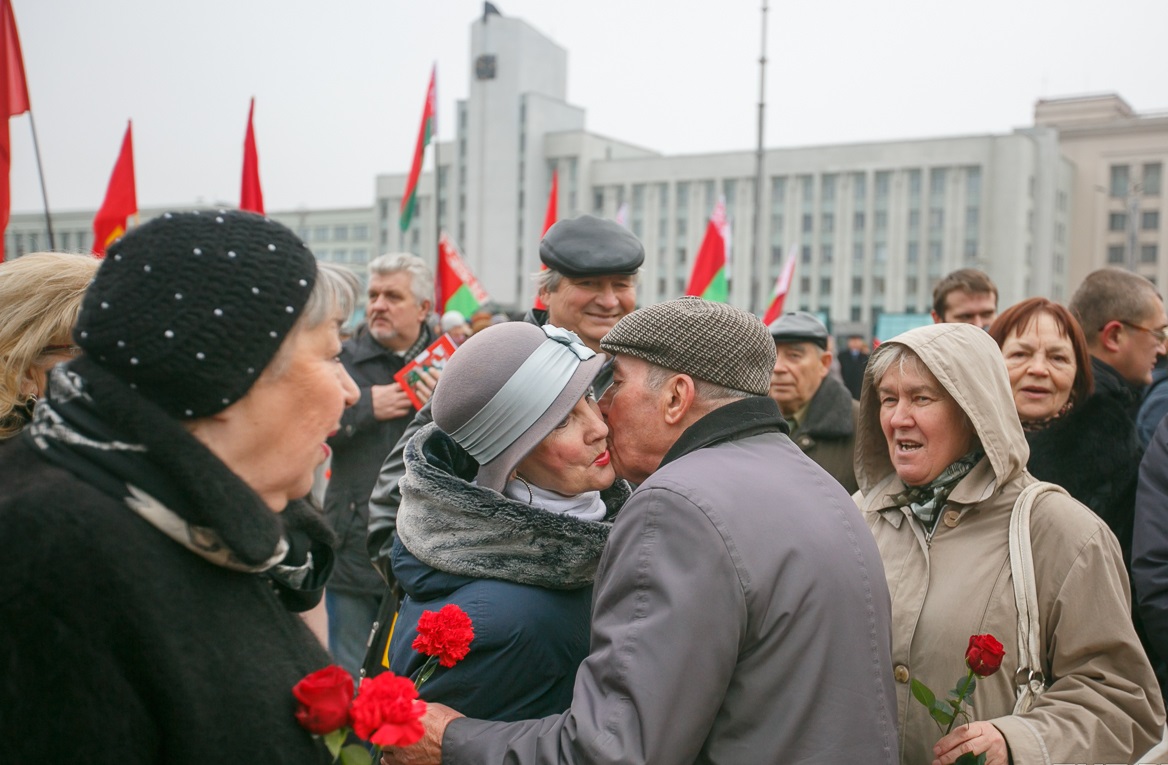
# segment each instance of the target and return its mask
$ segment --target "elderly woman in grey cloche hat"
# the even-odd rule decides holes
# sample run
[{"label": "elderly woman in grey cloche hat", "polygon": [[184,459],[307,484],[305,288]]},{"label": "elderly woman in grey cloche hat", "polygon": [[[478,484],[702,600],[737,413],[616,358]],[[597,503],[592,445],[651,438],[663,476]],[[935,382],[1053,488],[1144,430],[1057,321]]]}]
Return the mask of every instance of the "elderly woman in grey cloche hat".
[{"label": "elderly woman in grey cloche hat", "polygon": [[419,431],[406,447],[402,496],[392,560],[393,572],[405,593],[388,646],[379,646],[391,671],[414,676],[427,658],[411,648],[420,614],[453,603],[465,610],[474,622],[475,638],[465,659],[450,669],[439,668],[420,690],[424,699],[443,702],[471,716],[495,720],[520,720],[562,712],[570,705],[576,669],[588,652],[592,582],[615,514],[630,492],[627,483],[615,480],[606,445],[608,431],[589,389],[605,358],[583,345],[575,334],[555,327],[516,322],[489,327],[468,339],[451,357],[433,397],[434,422]]}]

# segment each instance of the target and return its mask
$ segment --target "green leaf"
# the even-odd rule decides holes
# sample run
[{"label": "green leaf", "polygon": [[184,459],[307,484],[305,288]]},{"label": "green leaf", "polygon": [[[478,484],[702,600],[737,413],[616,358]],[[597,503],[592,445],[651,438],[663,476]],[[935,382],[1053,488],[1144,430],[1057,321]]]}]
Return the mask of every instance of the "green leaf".
[{"label": "green leaf", "polygon": [[913,678],[910,685],[912,695],[922,704],[928,708],[932,708],[935,701],[935,695],[928,687],[918,680]]},{"label": "green leaf", "polygon": [[956,686],[953,690],[957,695],[959,700],[963,700],[971,697],[976,687],[976,677],[971,673],[958,681]]},{"label": "green leaf", "polygon": [[340,728],[323,736],[323,740],[332,756],[334,763],[339,756],[348,732],[348,728]]},{"label": "green leaf", "polygon": [[943,726],[947,726],[953,721],[954,715],[953,709],[948,705],[942,702],[935,701],[930,710],[930,714],[933,719]]},{"label": "green leaf", "polygon": [[370,752],[363,745],[353,744],[344,747],[341,751],[340,759],[341,765],[372,765],[372,758]]}]

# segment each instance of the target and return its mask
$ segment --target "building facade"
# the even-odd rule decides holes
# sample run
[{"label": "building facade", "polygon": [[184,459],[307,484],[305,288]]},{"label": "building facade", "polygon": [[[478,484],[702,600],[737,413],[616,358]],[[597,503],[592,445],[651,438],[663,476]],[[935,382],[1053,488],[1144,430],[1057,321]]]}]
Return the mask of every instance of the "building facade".
[{"label": "building facade", "polygon": [[[372,207],[270,213],[302,235],[320,259],[344,264],[364,276],[364,265],[377,253],[405,250],[435,262],[439,230],[451,236],[492,300],[504,309],[523,310],[534,298],[538,251],[553,172],[558,176],[558,219],[589,213],[623,220],[647,248],[638,299],[645,305],[682,295],[714,204],[724,198],[731,229],[729,301],[759,314],[768,306],[775,281],[789,253],[796,258],[795,277],[786,305],[824,315],[837,333],[871,334],[881,316],[928,313],[935,281],[953,269],[970,266],[985,270],[999,286],[1001,306],[1034,294],[1065,302],[1088,272],[1104,265],[1121,265],[1168,286],[1163,219],[1168,216],[1161,175],[1168,156],[1168,115],[1138,115],[1116,95],[1043,100],[1036,107],[1034,125],[1009,133],[766,150],[757,207],[754,151],[672,157],[585,130],[585,109],[567,103],[567,52],[521,19],[490,14],[472,23],[469,97],[456,104],[454,140],[433,143],[410,227],[398,227],[405,174],[377,175]],[[42,217],[16,214],[6,234],[10,254],[47,247]],[[58,215],[59,249],[87,249],[91,244],[92,212]],[[754,210],[761,213],[761,243],[754,242]]]}]

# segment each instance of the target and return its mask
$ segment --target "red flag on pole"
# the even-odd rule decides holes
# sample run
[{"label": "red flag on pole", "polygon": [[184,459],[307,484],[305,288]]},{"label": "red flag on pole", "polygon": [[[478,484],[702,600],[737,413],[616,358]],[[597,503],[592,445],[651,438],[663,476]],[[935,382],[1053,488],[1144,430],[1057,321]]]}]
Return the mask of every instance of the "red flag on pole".
[{"label": "red flag on pole", "polygon": [[410,225],[416,205],[417,187],[422,167],[425,149],[436,132],[436,63],[432,71],[427,93],[412,166],[402,198],[399,219],[400,231],[406,231]]},{"label": "red flag on pole", "polygon": [[249,107],[249,113],[244,145],[244,153],[240,209],[263,214],[264,210],[263,196],[259,178],[258,159],[253,123],[254,107],[254,96]]},{"label": "red flag on pole", "polygon": [[782,314],[785,300],[790,288],[795,267],[797,246],[793,245],[789,248],[789,255],[777,280],[774,291],[772,301],[763,318],[763,323],[769,326],[773,322]]},{"label": "red flag on pole", "polygon": [[132,123],[128,123],[119,155],[114,167],[105,198],[95,217],[93,251],[96,256],[104,257],[107,246],[125,233],[129,216],[138,213],[132,144]]},{"label": "red flag on pole", "polygon": [[728,302],[728,290],[726,271],[730,249],[730,236],[729,223],[726,218],[724,200],[720,199],[715,206],[708,223],[706,232],[695,260],[685,294],[716,302]]},{"label": "red flag on pole", "polygon": [[0,74],[0,120],[4,123],[0,127],[0,263],[4,260],[4,250],[3,233],[7,228],[10,212],[10,185],[11,149],[9,131],[9,118],[29,111],[29,101],[19,38],[10,0],[0,0],[0,47],[0,65],[4,66]]},{"label": "red flag on pole", "polygon": [[[557,222],[558,212],[558,169],[553,169],[551,184],[544,225],[541,234],[541,238]],[[546,310],[546,305],[542,302],[537,293],[534,299],[533,307],[538,310]],[[541,265],[541,270],[546,270],[546,265]]]}]

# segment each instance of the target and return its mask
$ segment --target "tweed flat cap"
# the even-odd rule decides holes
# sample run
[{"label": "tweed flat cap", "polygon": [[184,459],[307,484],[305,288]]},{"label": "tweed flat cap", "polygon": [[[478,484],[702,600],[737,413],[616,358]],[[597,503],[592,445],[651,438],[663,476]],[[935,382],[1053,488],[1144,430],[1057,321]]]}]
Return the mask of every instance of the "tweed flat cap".
[{"label": "tweed flat cap", "polygon": [[601,348],[608,353],[631,356],[711,383],[757,395],[767,395],[776,356],[775,344],[767,329],[757,317],[722,303],[706,301],[696,297],[683,297],[637,310],[622,318],[601,340]]},{"label": "tweed flat cap", "polygon": [[642,244],[629,230],[614,222],[589,215],[582,215],[576,218],[559,221],[548,230],[540,244],[540,258],[547,267],[566,276],[575,278],[613,274],[634,274],[644,261],[644,249]]},{"label": "tweed flat cap", "polygon": [[810,313],[802,311],[787,312],[769,325],[770,334],[776,343],[811,342],[817,345],[821,348],[826,349],[828,342],[829,333],[826,327],[817,317]]}]

